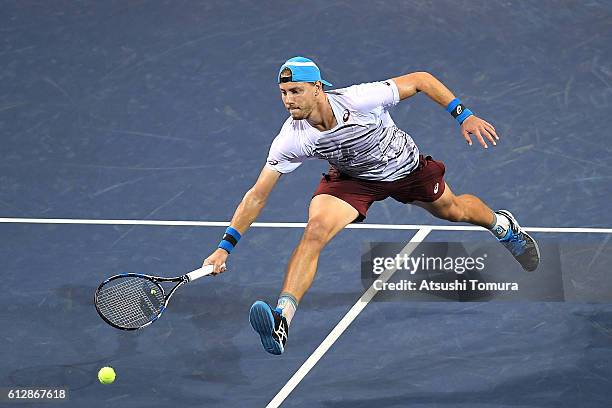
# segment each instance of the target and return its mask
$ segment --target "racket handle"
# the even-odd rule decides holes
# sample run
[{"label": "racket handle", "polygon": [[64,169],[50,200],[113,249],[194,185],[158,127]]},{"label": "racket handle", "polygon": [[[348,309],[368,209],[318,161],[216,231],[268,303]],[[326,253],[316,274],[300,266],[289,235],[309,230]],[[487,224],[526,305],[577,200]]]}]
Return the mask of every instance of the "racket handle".
[{"label": "racket handle", "polygon": [[203,267],[190,272],[185,275],[189,278],[190,282],[212,273],[213,271],[214,266],[212,265],[207,265]]}]

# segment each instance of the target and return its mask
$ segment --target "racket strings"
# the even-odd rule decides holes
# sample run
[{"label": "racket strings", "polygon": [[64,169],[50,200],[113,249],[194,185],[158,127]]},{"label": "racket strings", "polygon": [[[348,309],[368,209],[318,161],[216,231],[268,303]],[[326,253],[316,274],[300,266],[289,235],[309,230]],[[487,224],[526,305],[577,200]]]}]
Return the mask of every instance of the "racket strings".
[{"label": "racket strings", "polygon": [[111,318],[116,320],[117,324],[125,326],[140,325],[146,323],[147,318],[142,308],[136,302],[140,303],[141,294],[139,288],[125,284],[121,287],[117,286],[113,287],[114,290],[108,291],[109,295],[106,300],[109,304],[113,303],[113,307],[108,310],[111,312]]},{"label": "racket strings", "polygon": [[133,277],[125,277],[111,281],[100,289],[98,293],[97,302],[100,313],[115,325],[126,328],[137,328],[144,325],[153,320],[158,316],[163,306],[165,301],[163,292],[155,283],[143,278]]},{"label": "racket strings", "polygon": [[107,317],[118,325],[126,327],[137,327],[146,323],[158,314],[161,306],[155,307],[147,295],[145,290],[149,289],[144,281],[139,279],[131,278],[130,279],[113,286],[104,291],[101,297],[101,302],[106,306],[106,310],[109,312]]}]

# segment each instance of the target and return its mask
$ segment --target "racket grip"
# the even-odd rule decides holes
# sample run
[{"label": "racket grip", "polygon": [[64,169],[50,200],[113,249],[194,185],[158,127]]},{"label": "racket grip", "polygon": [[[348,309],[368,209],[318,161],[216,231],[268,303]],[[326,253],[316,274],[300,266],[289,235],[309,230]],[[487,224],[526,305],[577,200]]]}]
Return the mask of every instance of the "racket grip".
[{"label": "racket grip", "polygon": [[190,282],[212,273],[213,271],[214,266],[212,265],[207,265],[203,267],[190,272],[186,274],[189,279]]}]

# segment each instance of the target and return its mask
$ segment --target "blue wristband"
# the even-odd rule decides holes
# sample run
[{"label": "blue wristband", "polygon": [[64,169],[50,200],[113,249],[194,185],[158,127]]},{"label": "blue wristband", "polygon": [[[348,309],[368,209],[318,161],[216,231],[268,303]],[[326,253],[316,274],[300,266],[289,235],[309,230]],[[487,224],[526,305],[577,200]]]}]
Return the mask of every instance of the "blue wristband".
[{"label": "blue wristband", "polygon": [[217,247],[226,250],[229,254],[234,249],[241,237],[241,234],[235,229],[231,227],[228,227],[225,232],[221,241]]},{"label": "blue wristband", "polygon": [[464,108],[462,112],[456,117],[456,120],[460,123],[458,124],[462,124],[464,120],[468,118],[469,116],[473,115],[473,113],[470,109],[466,108]]},{"label": "blue wristband", "polygon": [[449,113],[451,113],[461,102],[459,98],[455,98],[447,105],[446,110]]},{"label": "blue wristband", "polygon": [[222,239],[218,246],[218,248],[221,248],[225,250],[229,253],[234,249],[234,245],[232,245],[229,241],[223,240]]},{"label": "blue wristband", "polygon": [[226,229],[225,233],[228,234],[232,235],[238,242],[241,238],[241,236],[240,232],[230,226]]},{"label": "blue wristband", "polygon": [[447,105],[446,110],[448,112],[462,125],[463,121],[473,114],[473,112],[462,104],[459,98],[455,98]]}]

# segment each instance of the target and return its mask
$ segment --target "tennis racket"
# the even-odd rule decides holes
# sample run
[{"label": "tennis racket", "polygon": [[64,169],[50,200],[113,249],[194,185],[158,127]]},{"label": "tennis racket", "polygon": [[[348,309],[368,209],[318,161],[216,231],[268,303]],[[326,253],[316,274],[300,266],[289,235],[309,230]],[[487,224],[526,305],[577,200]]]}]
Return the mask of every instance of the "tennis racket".
[{"label": "tennis racket", "polygon": [[[124,273],[110,277],[100,284],[95,293],[94,301],[97,312],[104,321],[113,327],[124,330],[137,330],[149,325],[160,317],[165,310],[172,295],[182,285],[213,273],[213,265],[207,265],[202,268],[197,269],[182,276],[172,278],[152,276],[138,273]],[[160,282],[176,282],[175,286],[166,294]]]}]

